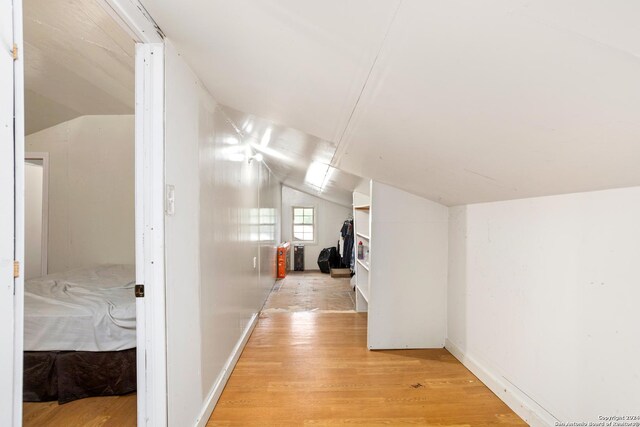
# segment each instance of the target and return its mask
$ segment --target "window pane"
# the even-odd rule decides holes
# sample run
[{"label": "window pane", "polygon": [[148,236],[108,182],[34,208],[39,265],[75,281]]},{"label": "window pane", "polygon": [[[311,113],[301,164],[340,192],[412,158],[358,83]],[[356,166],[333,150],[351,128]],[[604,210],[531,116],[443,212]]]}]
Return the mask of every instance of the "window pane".
[{"label": "window pane", "polygon": [[294,239],[297,240],[304,240],[304,233],[302,227],[304,226],[294,225]]},{"label": "window pane", "polygon": [[293,239],[299,241],[314,241],[314,223],[315,209],[311,207],[293,207]]}]

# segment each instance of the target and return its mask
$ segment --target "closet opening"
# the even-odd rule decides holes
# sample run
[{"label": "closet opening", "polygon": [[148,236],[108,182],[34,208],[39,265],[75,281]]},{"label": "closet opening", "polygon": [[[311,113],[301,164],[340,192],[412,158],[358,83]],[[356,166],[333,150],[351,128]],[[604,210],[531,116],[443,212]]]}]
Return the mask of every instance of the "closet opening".
[{"label": "closet opening", "polygon": [[62,425],[136,425],[137,355],[136,285],[135,63],[136,45],[132,37],[115,21],[102,3],[94,0],[24,0],[25,128],[25,245],[23,395],[23,426]]},{"label": "closet opening", "polygon": [[47,253],[48,249],[48,190],[49,174],[48,153],[28,153],[25,156],[25,243],[29,250],[26,254],[25,265],[25,280],[46,275],[48,271]]}]

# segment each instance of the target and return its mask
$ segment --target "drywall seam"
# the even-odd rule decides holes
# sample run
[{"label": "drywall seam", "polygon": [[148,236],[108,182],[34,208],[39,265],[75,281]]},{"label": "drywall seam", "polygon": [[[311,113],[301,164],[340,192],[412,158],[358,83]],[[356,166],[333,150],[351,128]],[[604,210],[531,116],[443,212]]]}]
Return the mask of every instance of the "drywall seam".
[{"label": "drywall seam", "polygon": [[209,393],[199,417],[197,418],[195,426],[199,427],[204,427],[207,423],[213,411],[236,364],[257,323],[258,317],[258,313],[254,313],[250,319],[244,331],[236,345]]},{"label": "drywall seam", "polygon": [[464,352],[456,345],[447,338],[445,339],[445,348],[467,368],[499,398],[527,423],[534,427],[543,427],[554,426],[557,420],[543,408],[527,397],[510,382],[500,375],[495,373],[476,358]]}]

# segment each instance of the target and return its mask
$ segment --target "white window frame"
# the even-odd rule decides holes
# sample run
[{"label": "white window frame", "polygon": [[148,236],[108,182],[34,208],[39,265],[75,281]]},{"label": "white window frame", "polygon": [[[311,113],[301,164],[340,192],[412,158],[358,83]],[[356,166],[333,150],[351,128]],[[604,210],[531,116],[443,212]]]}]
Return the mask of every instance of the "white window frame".
[{"label": "white window frame", "polygon": [[[318,242],[318,237],[317,233],[318,227],[317,225],[318,221],[318,209],[316,206],[304,205],[298,205],[292,206],[291,213],[291,221],[292,243],[300,245],[316,245]],[[295,209],[313,209],[313,240],[299,240],[295,238]]]}]

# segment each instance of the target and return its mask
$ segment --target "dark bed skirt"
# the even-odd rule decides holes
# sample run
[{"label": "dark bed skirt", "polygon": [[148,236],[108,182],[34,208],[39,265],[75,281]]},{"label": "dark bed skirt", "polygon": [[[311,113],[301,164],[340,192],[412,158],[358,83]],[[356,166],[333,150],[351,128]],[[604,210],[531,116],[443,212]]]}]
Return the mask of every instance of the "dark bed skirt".
[{"label": "dark bed skirt", "polygon": [[106,352],[65,351],[24,351],[24,377],[23,400],[27,402],[37,402],[57,400],[60,404],[87,397],[98,396],[109,396],[127,394],[136,390],[136,348],[126,350]]}]

